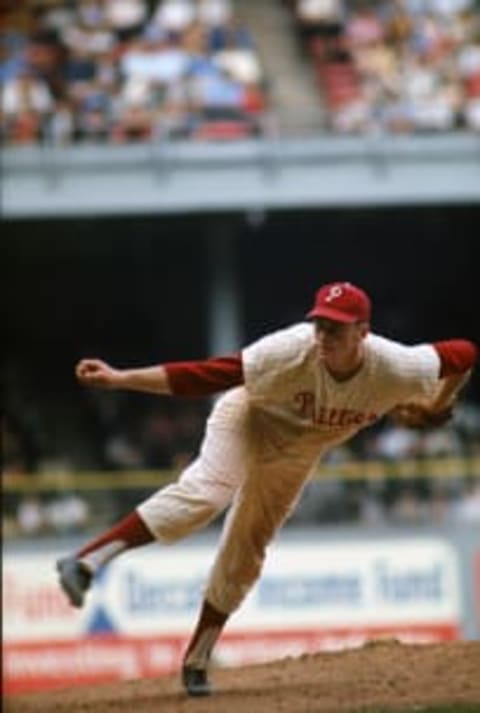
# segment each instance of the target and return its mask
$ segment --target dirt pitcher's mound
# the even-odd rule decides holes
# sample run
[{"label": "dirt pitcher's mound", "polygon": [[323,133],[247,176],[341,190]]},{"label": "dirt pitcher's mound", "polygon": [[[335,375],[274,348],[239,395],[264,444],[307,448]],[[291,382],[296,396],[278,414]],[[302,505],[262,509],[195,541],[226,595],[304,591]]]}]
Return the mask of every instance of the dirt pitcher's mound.
[{"label": "dirt pitcher's mound", "polygon": [[14,698],[8,701],[5,708],[9,713],[165,713],[348,713],[352,711],[421,711],[425,706],[470,704],[480,712],[480,642],[457,642],[428,645],[404,645],[391,640],[367,645],[361,649],[304,656],[251,667],[213,670],[211,676],[216,690],[211,698],[195,699],[187,698],[180,687],[178,677],[105,685],[92,688],[79,688]]}]

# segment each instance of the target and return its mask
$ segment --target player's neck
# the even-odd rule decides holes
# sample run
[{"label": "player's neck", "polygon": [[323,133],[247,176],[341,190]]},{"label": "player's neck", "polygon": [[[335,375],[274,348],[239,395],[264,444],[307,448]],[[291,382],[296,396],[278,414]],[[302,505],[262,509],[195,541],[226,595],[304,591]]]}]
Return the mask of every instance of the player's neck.
[{"label": "player's neck", "polygon": [[353,357],[351,356],[344,360],[337,360],[329,363],[328,360],[325,364],[327,370],[331,376],[335,381],[342,382],[346,381],[354,377],[359,372],[363,365],[364,359],[363,350],[359,350]]}]

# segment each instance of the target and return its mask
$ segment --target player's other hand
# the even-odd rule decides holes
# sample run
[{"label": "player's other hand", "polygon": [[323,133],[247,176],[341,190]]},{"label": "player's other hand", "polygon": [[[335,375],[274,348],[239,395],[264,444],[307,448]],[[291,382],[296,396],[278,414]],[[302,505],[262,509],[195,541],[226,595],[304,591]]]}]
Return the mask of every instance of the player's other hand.
[{"label": "player's other hand", "polygon": [[435,411],[421,403],[410,403],[400,405],[393,409],[389,414],[394,422],[399,425],[409,428],[416,429],[424,429],[438,427],[449,421],[453,415],[453,406],[444,409],[440,411]]},{"label": "player's other hand", "polygon": [[120,382],[121,372],[99,359],[83,359],[76,364],[75,373],[79,382],[84,385],[107,389],[112,389],[118,387]]}]

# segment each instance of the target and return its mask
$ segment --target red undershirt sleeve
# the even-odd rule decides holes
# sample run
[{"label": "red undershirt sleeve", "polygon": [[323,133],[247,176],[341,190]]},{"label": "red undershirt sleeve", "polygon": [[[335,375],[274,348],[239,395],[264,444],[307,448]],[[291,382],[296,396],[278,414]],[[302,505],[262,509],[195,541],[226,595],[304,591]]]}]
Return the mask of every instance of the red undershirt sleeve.
[{"label": "red undershirt sleeve", "polygon": [[182,396],[205,396],[229,389],[244,383],[243,366],[241,354],[237,353],[229,356],[217,357],[196,361],[169,362],[163,365],[166,370],[172,394]]},{"label": "red undershirt sleeve", "polygon": [[474,343],[470,341],[461,339],[435,342],[433,345],[439,355],[441,362],[440,378],[448,377],[466,372],[473,367],[478,357],[478,349]]}]

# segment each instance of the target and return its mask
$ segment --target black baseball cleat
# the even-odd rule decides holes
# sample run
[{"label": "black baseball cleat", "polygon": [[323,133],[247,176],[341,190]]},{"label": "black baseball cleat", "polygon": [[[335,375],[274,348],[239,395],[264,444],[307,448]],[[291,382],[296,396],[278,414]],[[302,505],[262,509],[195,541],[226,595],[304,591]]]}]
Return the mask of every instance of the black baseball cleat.
[{"label": "black baseball cleat", "polygon": [[210,683],[209,683],[206,669],[200,669],[188,666],[184,666],[182,670],[182,679],[183,685],[188,695],[194,697],[207,696],[211,694],[212,690]]},{"label": "black baseball cleat", "polygon": [[56,564],[56,568],[59,573],[60,585],[67,596],[72,606],[79,608],[83,606],[85,594],[90,587],[93,578],[92,574],[82,562],[72,556],[58,560]]}]

